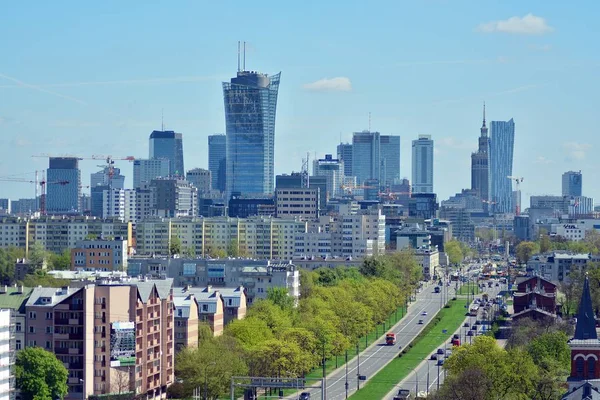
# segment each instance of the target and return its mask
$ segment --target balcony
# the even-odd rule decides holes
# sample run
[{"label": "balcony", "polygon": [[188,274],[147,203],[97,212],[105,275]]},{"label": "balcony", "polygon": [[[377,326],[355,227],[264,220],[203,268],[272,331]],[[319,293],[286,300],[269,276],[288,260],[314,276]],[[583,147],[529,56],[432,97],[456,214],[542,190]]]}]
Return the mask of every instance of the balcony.
[{"label": "balcony", "polygon": [[69,325],[82,325],[82,321],[81,323],[80,319],[76,318],[77,319],[69,319],[68,322]]},{"label": "balcony", "polygon": [[68,350],[68,354],[72,354],[76,355],[81,354],[81,349],[77,348],[69,348]]},{"label": "balcony", "polygon": [[54,339],[57,340],[68,340],[69,338],[69,334],[55,333],[54,335]]}]

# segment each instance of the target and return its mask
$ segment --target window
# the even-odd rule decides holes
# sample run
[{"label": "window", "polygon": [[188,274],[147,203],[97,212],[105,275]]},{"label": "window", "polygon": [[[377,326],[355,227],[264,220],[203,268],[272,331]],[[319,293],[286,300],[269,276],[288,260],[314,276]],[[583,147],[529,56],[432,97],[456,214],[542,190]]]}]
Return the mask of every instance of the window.
[{"label": "window", "polygon": [[596,360],[592,357],[591,357],[587,360],[588,364],[587,375],[587,379],[594,379],[595,377],[595,366]]},{"label": "window", "polygon": [[52,317],[52,312],[46,312],[46,320],[51,320],[53,316]]},{"label": "window", "polygon": [[29,333],[35,333],[35,327],[33,326],[29,326]]},{"label": "window", "polygon": [[47,326],[46,328],[46,332],[47,334],[51,334],[52,332],[52,328],[51,326]]},{"label": "window", "polygon": [[584,361],[583,357],[581,357],[576,359],[576,376],[580,378],[583,378],[584,374]]},{"label": "window", "polygon": [[16,340],[16,346],[15,348],[17,351],[22,349],[22,345],[21,340]]},{"label": "window", "polygon": [[50,341],[46,341],[46,347],[44,348],[49,349],[53,348],[52,347],[52,345]]},{"label": "window", "polygon": [[30,311],[29,314],[29,319],[36,319],[36,312],[34,311]]},{"label": "window", "polygon": [[21,322],[17,322],[16,325],[16,332],[21,332],[22,330],[22,324]]},{"label": "window", "polygon": [[28,346],[31,347],[35,347],[37,346],[37,342],[34,340],[29,340],[28,342]]}]

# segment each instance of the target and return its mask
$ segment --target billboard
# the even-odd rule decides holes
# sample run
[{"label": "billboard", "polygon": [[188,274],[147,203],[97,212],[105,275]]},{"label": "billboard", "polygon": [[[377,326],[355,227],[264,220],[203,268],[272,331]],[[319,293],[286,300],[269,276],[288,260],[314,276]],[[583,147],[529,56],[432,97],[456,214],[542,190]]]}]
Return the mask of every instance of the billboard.
[{"label": "billboard", "polygon": [[114,322],[111,324],[110,347],[110,363],[111,367],[115,367],[134,366],[136,363],[136,357],[135,353],[136,347],[135,322]]}]

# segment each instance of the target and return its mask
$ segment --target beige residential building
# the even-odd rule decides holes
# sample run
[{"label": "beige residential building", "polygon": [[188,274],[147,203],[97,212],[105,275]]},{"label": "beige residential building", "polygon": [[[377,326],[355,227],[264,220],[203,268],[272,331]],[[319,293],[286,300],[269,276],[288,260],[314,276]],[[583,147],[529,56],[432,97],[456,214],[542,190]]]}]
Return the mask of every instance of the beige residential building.
[{"label": "beige residential building", "polygon": [[78,242],[75,248],[71,249],[71,270],[83,270],[88,271],[92,270],[109,271],[126,271],[127,267],[127,250],[128,248],[127,241],[122,238],[116,238],[112,239],[101,239],[85,240]]},{"label": "beige residential building", "polygon": [[123,392],[133,392],[145,395],[149,398],[166,398],[166,388],[174,381],[174,354],[173,335],[174,325],[172,279],[127,279],[98,281],[94,284],[83,282],[80,287],[46,288],[34,288],[25,306],[27,325],[26,338],[28,346],[39,346],[55,353],[68,369],[69,393],[65,399],[80,399],[87,396]]},{"label": "beige residential building", "polygon": [[276,190],[276,214],[277,218],[299,218],[303,220],[315,220],[318,216],[319,190],[314,188],[285,188]]}]

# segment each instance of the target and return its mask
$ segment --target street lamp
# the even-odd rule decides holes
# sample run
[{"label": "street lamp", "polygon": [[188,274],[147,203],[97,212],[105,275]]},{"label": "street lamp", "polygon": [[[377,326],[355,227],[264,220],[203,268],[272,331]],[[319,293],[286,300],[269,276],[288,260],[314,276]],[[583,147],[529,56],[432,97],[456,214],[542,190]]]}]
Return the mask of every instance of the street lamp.
[{"label": "street lamp", "polygon": [[81,379],[80,377],[79,382],[82,386],[82,398],[85,399],[86,397],[85,387],[85,383],[84,379]]},{"label": "street lamp", "polygon": [[208,387],[207,370],[209,366],[213,366],[217,363],[213,361],[205,365],[204,372],[205,372],[205,376],[204,395],[204,400],[208,400]]}]

